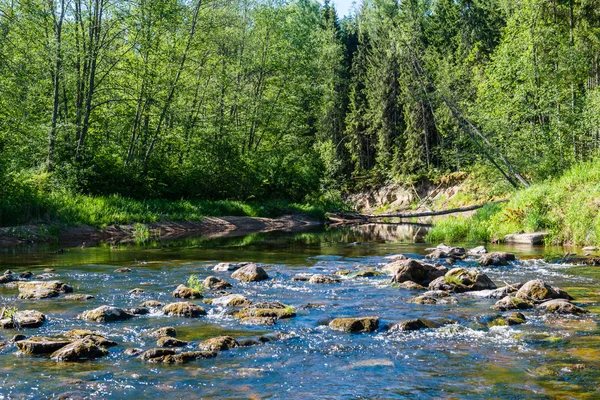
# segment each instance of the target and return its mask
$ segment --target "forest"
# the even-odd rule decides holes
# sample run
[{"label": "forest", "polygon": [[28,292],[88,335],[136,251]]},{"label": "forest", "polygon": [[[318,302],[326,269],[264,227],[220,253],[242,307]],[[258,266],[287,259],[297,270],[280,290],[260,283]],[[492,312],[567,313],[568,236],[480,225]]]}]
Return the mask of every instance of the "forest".
[{"label": "forest", "polygon": [[57,193],[91,196],[120,196],[133,199],[273,201],[281,199],[296,202],[339,200],[342,193],[370,185],[430,179],[458,171],[475,172],[496,165],[518,186],[511,174],[533,183],[557,176],[577,164],[594,159],[600,145],[600,0],[364,0],[349,17],[339,18],[332,3],[309,0],[0,0],[0,223],[7,224],[45,213],[43,209],[29,207]]}]

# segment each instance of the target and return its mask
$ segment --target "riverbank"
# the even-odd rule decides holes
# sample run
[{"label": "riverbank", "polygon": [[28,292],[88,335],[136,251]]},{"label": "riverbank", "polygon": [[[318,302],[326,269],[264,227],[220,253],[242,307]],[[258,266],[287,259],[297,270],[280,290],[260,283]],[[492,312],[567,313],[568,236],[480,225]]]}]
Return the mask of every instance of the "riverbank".
[{"label": "riverbank", "polygon": [[508,203],[491,205],[480,210],[470,217],[450,217],[438,222],[427,236],[427,240],[433,243],[442,241],[447,242],[501,242],[506,235],[517,233],[547,232],[546,244],[560,245],[597,246],[600,242],[600,162],[579,163],[560,177],[531,185],[531,187],[511,192]]},{"label": "riverbank", "polygon": [[279,218],[266,218],[241,216],[205,217],[198,221],[162,221],[145,224],[140,223],[130,224],[116,224],[101,228],[88,225],[66,226],[37,224],[0,228],[0,247],[15,246],[26,244],[45,242],[57,242],[67,246],[90,246],[101,242],[143,242],[150,239],[174,239],[192,236],[220,237],[225,236],[239,236],[254,233],[277,231],[289,232],[298,231],[323,224],[325,220],[297,214],[298,215],[286,215]]}]

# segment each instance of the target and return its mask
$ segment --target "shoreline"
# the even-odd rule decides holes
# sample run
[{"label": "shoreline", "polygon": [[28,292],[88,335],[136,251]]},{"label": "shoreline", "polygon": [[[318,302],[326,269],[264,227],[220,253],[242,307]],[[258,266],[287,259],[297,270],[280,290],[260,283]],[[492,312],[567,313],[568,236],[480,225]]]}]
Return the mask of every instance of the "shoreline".
[{"label": "shoreline", "polygon": [[[174,239],[195,236],[213,237],[240,236],[248,234],[276,231],[288,232],[299,231],[324,225],[328,222],[301,215],[285,215],[278,218],[247,217],[241,216],[206,217],[199,221],[165,221],[141,224],[147,228],[149,238]],[[138,224],[128,224],[110,225],[102,229],[87,225],[70,226],[62,228],[58,225],[34,224],[0,228],[0,247],[14,247],[28,244],[53,243],[69,246],[90,246],[102,242],[110,243],[134,241]]]}]

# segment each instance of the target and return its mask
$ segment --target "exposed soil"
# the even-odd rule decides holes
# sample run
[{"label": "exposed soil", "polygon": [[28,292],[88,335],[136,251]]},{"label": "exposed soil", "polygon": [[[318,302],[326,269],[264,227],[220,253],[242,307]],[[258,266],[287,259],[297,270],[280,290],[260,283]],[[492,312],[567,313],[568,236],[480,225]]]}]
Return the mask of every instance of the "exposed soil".
[{"label": "exposed soil", "polygon": [[[197,236],[215,237],[226,236],[239,236],[253,233],[275,231],[296,231],[323,224],[323,222],[300,215],[287,215],[279,218],[227,217],[207,217],[200,221],[191,222],[187,221],[181,222],[167,221],[145,224],[149,231],[151,237],[159,237],[163,239],[170,239]],[[61,228],[58,237],[58,242],[65,246],[78,245],[88,246],[101,242],[126,242],[134,240],[136,228],[134,224],[126,225],[111,225],[101,230],[92,226],[85,225]],[[0,228],[0,247],[16,246],[22,244],[55,241],[57,236],[48,234],[48,225],[22,225],[24,226]]]}]

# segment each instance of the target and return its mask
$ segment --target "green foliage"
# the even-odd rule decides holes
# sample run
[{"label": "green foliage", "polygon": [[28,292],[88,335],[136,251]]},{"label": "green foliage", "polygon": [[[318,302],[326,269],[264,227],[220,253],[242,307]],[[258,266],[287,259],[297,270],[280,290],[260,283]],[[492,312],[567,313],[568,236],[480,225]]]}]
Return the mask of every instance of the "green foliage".
[{"label": "green foliage", "polygon": [[200,281],[198,277],[194,274],[192,274],[188,279],[187,283],[187,287],[188,287],[197,291],[201,293],[200,294],[204,295],[206,288],[202,285],[202,281]]},{"label": "green foliage", "polygon": [[465,217],[461,216],[457,217],[452,216],[439,220],[429,232],[425,238],[427,242],[431,243],[448,242],[446,243],[467,242],[488,242],[490,239],[491,219],[500,212],[502,206],[496,203],[490,203],[476,211],[474,215],[470,217]]}]

